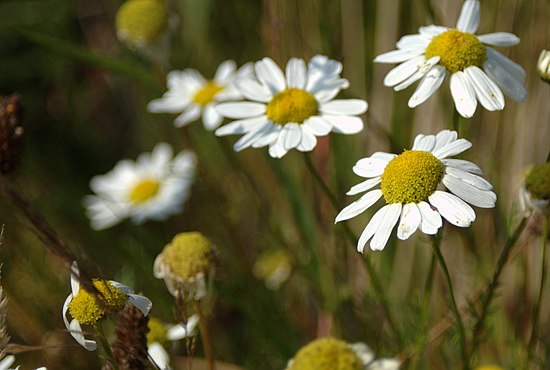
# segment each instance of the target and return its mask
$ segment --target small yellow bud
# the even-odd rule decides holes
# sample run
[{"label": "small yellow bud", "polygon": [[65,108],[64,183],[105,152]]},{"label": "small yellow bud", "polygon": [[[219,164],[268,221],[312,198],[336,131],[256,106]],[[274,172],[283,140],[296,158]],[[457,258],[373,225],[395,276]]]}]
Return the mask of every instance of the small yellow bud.
[{"label": "small yellow bud", "polygon": [[127,0],[119,9],[116,16],[116,23],[117,35],[119,39],[131,45],[138,47],[152,43],[167,29],[169,12],[164,0]]}]

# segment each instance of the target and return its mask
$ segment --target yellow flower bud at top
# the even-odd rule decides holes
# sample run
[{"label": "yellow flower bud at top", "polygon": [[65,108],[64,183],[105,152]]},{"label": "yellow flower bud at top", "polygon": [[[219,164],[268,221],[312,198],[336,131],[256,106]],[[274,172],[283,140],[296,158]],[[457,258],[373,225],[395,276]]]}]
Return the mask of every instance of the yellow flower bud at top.
[{"label": "yellow flower bud at top", "polygon": [[304,347],[299,351],[291,362],[287,370],[364,370],[365,366],[358,355],[348,343],[334,338],[321,338],[310,343]]},{"label": "yellow flower bud at top", "polygon": [[132,45],[139,46],[153,42],[167,29],[169,12],[164,0],[127,0],[119,9],[116,16],[116,22],[117,36],[123,41],[127,42]]}]

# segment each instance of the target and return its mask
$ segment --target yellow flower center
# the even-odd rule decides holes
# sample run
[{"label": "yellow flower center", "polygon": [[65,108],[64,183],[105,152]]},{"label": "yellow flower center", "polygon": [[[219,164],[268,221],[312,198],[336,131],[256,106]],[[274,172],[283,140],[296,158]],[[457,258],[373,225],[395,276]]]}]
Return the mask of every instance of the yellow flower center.
[{"label": "yellow flower center", "polygon": [[426,49],[425,54],[427,60],[435,56],[439,56],[441,58],[439,62],[444,67],[451,73],[462,71],[468,67],[473,66],[482,67],[487,58],[485,47],[474,34],[463,32],[453,29],[434,37]]},{"label": "yellow flower center", "polygon": [[332,338],[323,338],[314,341],[302,348],[295,356],[289,370],[364,370],[364,365],[361,360],[351,347],[343,341]]},{"label": "yellow flower center", "polygon": [[496,365],[481,365],[483,366],[476,367],[476,369],[474,370],[505,370],[501,367]]},{"label": "yellow flower center", "polygon": [[208,81],[201,89],[197,91],[193,97],[194,102],[199,105],[204,106],[213,101],[215,95],[219,93],[220,91],[224,89],[224,85],[219,85],[212,81]]},{"label": "yellow flower center", "polygon": [[313,95],[303,90],[295,88],[288,88],[281,92],[275,94],[267,106],[266,112],[269,119],[274,122],[280,125],[283,125],[290,122],[298,123],[302,123],[311,116],[318,114],[318,103]]},{"label": "yellow flower center", "polygon": [[120,37],[134,43],[147,42],[152,42],[167,28],[168,22],[168,10],[163,0],[128,0],[119,9],[116,16],[116,25],[117,31]]},{"label": "yellow flower center", "polygon": [[381,178],[381,188],[384,198],[387,203],[418,203],[425,200],[435,191],[443,176],[445,167],[432,153],[424,151],[410,150],[402,153],[390,161],[385,168]]},{"label": "yellow flower center", "polygon": [[146,179],[139,182],[134,186],[130,192],[129,197],[131,202],[139,204],[144,202],[155,196],[158,192],[161,184],[157,181],[149,179]]},{"label": "yellow flower center", "polygon": [[[127,300],[126,294],[116,288],[108,281],[97,279],[93,279],[93,286],[100,292],[96,297],[84,289],[80,289],[78,293],[73,298],[69,305],[69,311],[72,317],[82,325],[92,325],[103,319],[107,314],[122,310]],[[97,298],[101,301],[102,305],[98,305]]]},{"label": "yellow flower center", "polygon": [[188,232],[176,235],[170,243],[166,245],[161,254],[161,260],[169,269],[174,276],[186,280],[190,279],[202,272],[207,272],[213,264],[213,250],[211,241],[199,232]]},{"label": "yellow flower center", "polygon": [[550,200],[550,162],[546,162],[545,164],[540,165],[533,168],[527,176],[525,180],[525,189],[530,193],[533,198],[543,200]]},{"label": "yellow flower center", "polygon": [[161,321],[156,318],[150,317],[148,322],[148,326],[149,330],[147,333],[147,342],[150,346],[150,344],[156,342],[162,344],[168,341],[167,335],[168,331]]}]

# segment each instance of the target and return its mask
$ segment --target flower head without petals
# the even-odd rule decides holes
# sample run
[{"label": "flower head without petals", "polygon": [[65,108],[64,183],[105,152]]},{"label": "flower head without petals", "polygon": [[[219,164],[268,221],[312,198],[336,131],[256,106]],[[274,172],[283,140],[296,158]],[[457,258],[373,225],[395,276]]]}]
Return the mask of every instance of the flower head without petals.
[{"label": "flower head without petals", "polygon": [[457,111],[464,117],[469,118],[473,116],[478,102],[489,111],[502,110],[505,104],[503,93],[512,99],[521,102],[525,100],[527,92],[523,85],[525,80],[525,72],[521,67],[491,47],[512,46],[519,43],[519,38],[510,33],[498,32],[479,36],[475,35],[480,21],[480,0],[465,0],[455,29],[437,26],[420,27],[419,34],[403,36],[396,45],[398,49],[378,56],[373,61],[383,63],[401,63],[387,74],[384,80],[384,85],[393,87],[397,91],[404,89],[419,80],[421,81],[407,104],[413,109],[428,99],[441,85],[447,73],[451,74],[450,83],[451,92]]},{"label": "flower head without petals", "polygon": [[241,79],[250,77],[252,72],[251,64],[245,64],[238,71],[235,61],[229,60],[220,64],[213,79],[207,80],[196,69],[186,69],[182,71],[170,71],[167,76],[167,84],[168,90],[161,98],[151,101],[146,108],[153,113],[179,113],[173,124],[177,127],[184,126],[202,117],[203,126],[209,130],[214,130],[222,123],[223,117],[216,112],[214,105],[219,102],[242,99],[242,96],[235,87],[235,82]]},{"label": "flower head without petals", "polygon": [[[151,309],[152,305],[151,301],[147,298],[143,296],[135,294],[129,287],[114,281],[109,281],[97,279],[93,280],[93,285],[98,290],[98,294],[88,292],[80,287],[79,278],[79,270],[76,262],[73,262],[71,269],[71,292],[65,301],[62,311],[63,320],[67,329],[77,342],[90,351],[96,350],[97,346],[94,340],[86,339],[80,325],[93,325],[104,319],[113,313],[121,311],[124,307],[126,303],[132,304],[142,312],[145,317]],[[70,314],[71,321],[67,320]]]},{"label": "flower head without petals", "polygon": [[[353,170],[358,175],[368,179],[350,189],[348,196],[366,192],[361,198],[343,209],[336,217],[336,222],[347,220],[360,214],[375,204],[379,199],[384,198],[386,205],[376,212],[364,230],[358,242],[358,251],[363,252],[365,244],[371,239],[370,247],[374,250],[383,250],[394,227],[398,223],[397,235],[399,239],[406,240],[419,228],[425,234],[434,235],[442,225],[442,217],[458,227],[468,227],[475,219],[475,213],[468,203],[483,208],[493,208],[497,199],[491,184],[482,178],[479,167],[468,161],[448,158],[468,149],[472,144],[464,139],[457,139],[457,132],[445,130],[435,135],[417,135],[412,149],[399,155],[379,152],[358,161]],[[443,184],[450,192],[438,190]],[[381,189],[372,189],[379,184]]]},{"label": "flower head without petals", "polygon": [[236,85],[241,94],[249,101],[220,103],[214,108],[223,116],[236,120],[216,130],[216,135],[221,136],[237,134],[245,134],[233,145],[236,152],[249,147],[257,148],[268,146],[271,157],[280,158],[293,148],[303,152],[312,151],[317,143],[317,137],[326,135],[331,132],[347,134],[355,134],[363,129],[363,120],[356,115],[364,114],[368,106],[366,101],[357,99],[335,100],[335,96],[343,89],[348,87],[348,81],[340,77],[342,64],[324,56],[316,55],[306,64],[303,59],[292,58],[287,62],[285,74],[269,57],[255,63],[256,79],[245,79],[238,81]]},{"label": "flower head without petals", "polygon": [[533,167],[525,177],[520,188],[520,202],[522,210],[527,214],[534,210],[546,216],[550,216],[550,162],[546,162],[546,163]]}]

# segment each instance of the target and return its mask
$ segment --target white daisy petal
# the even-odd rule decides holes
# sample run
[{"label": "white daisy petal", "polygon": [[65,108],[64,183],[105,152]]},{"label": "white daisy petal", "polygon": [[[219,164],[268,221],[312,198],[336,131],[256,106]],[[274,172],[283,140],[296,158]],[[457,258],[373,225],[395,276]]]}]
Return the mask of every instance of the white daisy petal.
[{"label": "white daisy petal", "polygon": [[265,128],[261,130],[261,135],[256,138],[250,147],[258,148],[270,145],[276,142],[280,133],[282,128],[280,125],[271,123],[269,122]]},{"label": "white daisy petal", "polygon": [[522,83],[525,83],[526,74],[524,69],[518,64],[503,55],[499,52],[492,48],[486,46],[487,58],[488,59],[499,65],[508,72],[516,79]]},{"label": "white daisy petal", "polygon": [[496,195],[492,191],[482,190],[466,181],[451,175],[445,175],[442,180],[442,182],[451,192],[472,205],[482,208],[494,208],[496,201]]},{"label": "white daisy petal", "polygon": [[335,220],[335,223],[342,221],[347,220],[356,216],[360,214],[369,208],[379,200],[382,196],[382,192],[380,189],[376,189],[369,192],[364,195],[356,201],[345,207],[337,216]]},{"label": "white daisy petal", "polygon": [[415,48],[417,49],[398,50],[394,50],[377,56],[374,60],[374,62],[381,63],[400,63],[423,54],[424,54],[424,48]]},{"label": "white daisy petal", "polygon": [[283,126],[279,136],[280,144],[287,150],[294,148],[300,143],[302,135],[301,129],[299,125],[295,123],[288,123]]},{"label": "white daisy petal", "polygon": [[270,123],[266,122],[265,124],[256,126],[254,130],[247,131],[249,132],[243,136],[235,143],[233,147],[236,152],[240,151],[250,146],[257,140],[262,137],[266,130],[270,128]]},{"label": "white daisy petal", "polygon": [[497,46],[504,47],[517,45],[521,40],[515,35],[511,33],[505,32],[496,32],[493,33],[477,36],[480,41],[485,44],[488,44],[493,46]]},{"label": "white daisy petal", "polygon": [[401,213],[402,208],[402,204],[396,203],[385,206],[377,213],[381,213],[382,220],[380,222],[379,227],[376,231],[371,241],[370,246],[372,250],[383,250],[391,234],[391,232],[395,226],[398,220]]},{"label": "white daisy petal", "polygon": [[199,322],[199,318],[197,314],[193,314],[193,315],[189,317],[185,325],[181,324],[172,326],[168,329],[167,336],[168,339],[173,341],[182,339],[186,337],[191,336],[196,334],[196,328]]},{"label": "white daisy petal", "polygon": [[484,69],[488,76],[501,88],[505,95],[506,95],[518,102],[524,102],[528,94],[522,82],[514,77],[507,69],[503,68],[501,64],[489,58],[484,65]]},{"label": "white daisy petal", "polygon": [[464,71],[471,81],[476,93],[478,99],[485,109],[490,110],[488,111],[502,110],[505,104],[503,94],[497,85],[479,68],[475,66],[472,66],[465,69]]},{"label": "white daisy petal", "polygon": [[152,302],[146,297],[140,295],[134,294],[129,294],[128,297],[128,302],[135,306],[137,308],[142,312],[144,316],[148,315],[152,307]]},{"label": "white daisy petal", "polygon": [[465,160],[457,159],[442,159],[441,162],[447,167],[452,167],[466,171],[472,173],[481,175],[482,171],[478,166],[471,162]]},{"label": "white daisy petal", "polygon": [[70,282],[72,295],[74,296],[79,293],[80,288],[79,275],[79,271],[78,266],[76,261],[72,261],[74,262],[71,265],[71,269]]},{"label": "white daisy petal", "polygon": [[428,197],[429,201],[447,221],[456,226],[463,227],[468,227],[475,219],[475,213],[469,205],[455,195],[441,191],[436,191]]},{"label": "white daisy petal", "polygon": [[472,145],[470,142],[464,139],[459,139],[439,148],[433,150],[432,153],[435,157],[441,160],[447,157],[456,155],[470,148]]},{"label": "white daisy petal", "polygon": [[170,359],[168,354],[162,345],[157,342],[153,342],[148,344],[147,348],[147,352],[149,356],[154,362],[158,368],[162,370],[166,370],[170,369]]},{"label": "white daisy petal", "polygon": [[381,182],[381,177],[375,177],[362,182],[358,184],[351,187],[350,190],[345,194],[350,196],[355,195],[368,190],[377,185]]},{"label": "white daisy petal", "polygon": [[461,116],[468,118],[472,117],[477,107],[477,101],[474,87],[468,76],[463,71],[459,71],[451,74],[450,85],[451,93],[457,110]]},{"label": "white daisy petal", "polygon": [[429,26],[425,26],[419,27],[419,33],[425,36],[431,37],[436,36],[440,34],[449,30],[449,28],[441,26],[431,25]]},{"label": "white daisy petal", "polygon": [[271,157],[276,158],[282,158],[288,151],[282,147],[283,146],[276,144],[274,144],[269,147],[269,151],[268,151]]},{"label": "white daisy petal", "polygon": [[95,341],[86,339],[85,338],[82,332],[81,326],[77,320],[72,320],[69,329],[70,333],[77,342],[87,350],[90,351],[94,351],[97,349],[97,345]]},{"label": "white daisy petal", "polygon": [[228,60],[222,63],[221,63],[216,72],[215,77],[214,75],[214,80],[216,83],[220,83],[222,84],[229,80],[230,76],[232,76],[235,72],[237,68],[237,67],[236,63],[232,60]]},{"label": "white daisy petal", "polygon": [[435,136],[436,138],[436,143],[432,151],[438,150],[451,143],[457,140],[458,136],[457,132],[455,131],[446,130],[442,130]]},{"label": "white daisy petal", "polygon": [[436,142],[436,138],[435,135],[424,135],[420,134],[415,137],[413,145],[412,150],[427,151],[431,151],[434,147]]},{"label": "white daisy petal", "polygon": [[363,114],[367,110],[368,106],[367,102],[363,100],[357,99],[348,99],[344,100],[343,99],[339,100],[335,100],[325,103],[320,104],[319,108],[320,112],[332,115],[356,115]]},{"label": "white daisy petal", "polygon": [[219,128],[215,132],[215,136],[224,136],[228,135],[243,134],[255,130],[258,126],[267,124],[267,116],[261,116],[259,117],[250,118],[239,120],[234,121]]},{"label": "white daisy petal", "polygon": [[321,116],[313,116],[304,121],[303,125],[308,128],[311,133],[317,136],[322,136],[326,135],[331,132],[333,127],[332,123],[327,120]]},{"label": "white daisy petal", "polygon": [[285,82],[285,78],[281,70],[273,60],[265,56],[261,61],[255,63],[255,67],[256,75],[259,81],[263,84],[268,87],[270,92],[273,94],[275,94],[285,89],[286,85]]},{"label": "white daisy petal", "polygon": [[480,5],[479,0],[466,0],[462,6],[461,13],[457,22],[457,30],[468,33],[475,33],[479,27],[480,19]]},{"label": "white daisy petal", "polygon": [[416,90],[410,99],[408,103],[409,107],[413,108],[419,105],[429,98],[441,85],[446,74],[446,70],[443,66],[436,65],[424,76]]},{"label": "white daisy petal", "polygon": [[353,172],[358,175],[364,177],[368,178],[372,177],[381,176],[386,166],[396,155],[394,154],[377,152],[370,157],[364,158],[359,160],[353,168]]},{"label": "white daisy petal", "polygon": [[304,60],[296,58],[291,58],[288,62],[286,68],[286,79],[288,88],[293,88],[304,89],[306,81],[306,68]]},{"label": "white daisy petal", "polygon": [[413,35],[406,35],[402,37],[396,44],[397,48],[402,50],[411,49],[417,49],[424,48],[424,49],[428,46],[430,42],[430,38],[424,35],[420,34],[415,34]]},{"label": "white daisy petal", "polygon": [[272,97],[271,93],[267,87],[252,79],[242,79],[235,82],[240,93],[246,98],[253,101],[263,102],[266,103],[270,101]]},{"label": "white daisy petal", "polygon": [[418,68],[419,69],[415,72],[408,78],[399,84],[393,87],[395,91],[400,91],[408,87],[428,74],[439,61],[441,57],[435,56],[424,62],[424,64]]},{"label": "white daisy petal", "polygon": [[296,149],[303,152],[307,152],[313,150],[317,144],[317,140],[314,134],[310,133],[308,129],[304,127],[302,130],[301,135],[301,139],[300,143],[296,146]]},{"label": "white daisy petal", "polygon": [[362,119],[358,117],[348,116],[341,116],[325,115],[324,118],[330,122],[333,126],[332,132],[340,133],[345,134],[355,134],[363,130],[363,123]]},{"label": "white daisy petal", "polygon": [[399,84],[406,80],[423,67],[425,63],[425,57],[422,55],[411,59],[405,62],[400,64],[391,70],[385,77],[383,82],[385,86],[391,87]]},{"label": "white daisy petal", "polygon": [[162,98],[153,100],[147,104],[147,110],[152,113],[175,113],[180,112],[188,106],[191,100],[182,95],[173,95],[169,96],[163,96]]},{"label": "white daisy petal", "polygon": [[455,177],[481,190],[489,191],[493,189],[492,185],[486,180],[479,176],[470,173],[458,168],[452,167],[448,167],[445,169],[445,173]]},{"label": "white daisy petal", "polygon": [[266,109],[266,105],[264,104],[252,102],[230,102],[226,103],[220,103],[215,106],[216,111],[224,117],[241,119],[239,118],[249,118],[257,116],[265,113]]},{"label": "white daisy petal", "polygon": [[415,203],[408,203],[403,206],[401,213],[400,221],[398,226],[397,233],[397,237],[402,240],[408,239],[418,228],[422,220],[420,211],[418,207]]},{"label": "white daisy petal", "polygon": [[435,235],[442,226],[442,222],[441,215],[435,210],[426,202],[422,201],[423,202],[418,203],[418,207],[421,214],[421,218],[420,230],[424,233],[430,235]]},{"label": "white daisy petal", "polygon": [[209,104],[204,107],[203,114],[203,122],[204,126],[207,130],[211,131],[217,128],[221,123],[223,121],[223,117],[217,113],[214,107],[214,104]]},{"label": "white daisy petal", "polygon": [[201,113],[201,109],[200,106],[193,105],[191,106],[190,106],[185,110],[175,119],[174,123],[175,127],[181,127],[187,124],[196,120],[200,117]]},{"label": "white daisy petal", "polygon": [[363,253],[365,245],[371,238],[379,228],[383,220],[383,215],[386,211],[386,209],[390,205],[386,205],[376,212],[371,219],[363,231],[358,241],[357,248],[358,252]]}]

